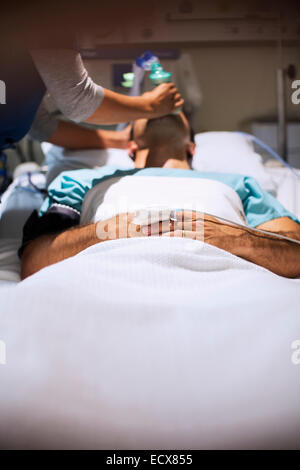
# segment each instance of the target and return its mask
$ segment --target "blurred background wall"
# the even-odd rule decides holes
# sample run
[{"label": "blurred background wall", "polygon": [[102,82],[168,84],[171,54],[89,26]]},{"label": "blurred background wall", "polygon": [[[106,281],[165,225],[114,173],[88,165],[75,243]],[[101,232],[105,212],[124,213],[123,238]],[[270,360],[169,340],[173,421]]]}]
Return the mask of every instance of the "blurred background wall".
[{"label": "blurred background wall", "polygon": [[[106,87],[122,92],[127,91],[115,85],[114,68],[119,63],[130,67],[138,51],[168,49],[181,56],[187,53],[203,99],[193,114],[193,127],[196,132],[207,130],[239,130],[252,131],[254,123],[263,121],[276,126],[277,114],[276,73],[278,67],[286,68],[292,63],[295,67],[294,80],[300,80],[300,2],[291,0],[280,1],[272,0],[212,0],[208,1],[186,0],[143,1],[139,0],[100,2],[95,0],[42,2],[33,0],[10,5],[7,1],[2,12],[2,30],[17,37],[19,32],[27,35],[29,47],[76,47],[81,51],[87,68],[95,81]],[[287,118],[290,123],[300,122],[300,106],[291,102],[291,79],[286,77],[285,90]],[[162,55],[162,62],[166,69],[174,72],[174,80],[184,95],[184,78],[178,78],[182,66],[177,59]],[[39,154],[38,144],[32,144],[29,148]],[[50,110],[57,111],[50,98],[48,105]],[[28,157],[27,142],[20,144]],[[292,131],[300,136],[299,126]],[[276,139],[273,127],[272,140]],[[145,89],[150,87],[146,80]]]},{"label": "blurred background wall", "polygon": [[[276,81],[276,72],[278,65],[278,50],[276,45],[254,44],[216,44],[212,45],[175,43],[171,47],[178,47],[179,52],[190,54],[203,97],[201,105],[196,113],[194,126],[196,131],[209,130],[250,130],[251,122],[256,119],[276,120],[277,112]],[[88,59],[85,63],[92,76],[108,86],[112,83],[110,63],[123,63],[127,60]],[[284,67],[294,63],[297,70],[296,78],[300,80],[300,45],[283,46]],[[287,80],[286,86],[287,112],[288,120],[300,120],[300,105],[293,105],[291,99],[291,81]],[[163,65],[168,69],[172,69],[171,60],[162,60]],[[156,48],[157,44],[146,44],[149,50]]]}]

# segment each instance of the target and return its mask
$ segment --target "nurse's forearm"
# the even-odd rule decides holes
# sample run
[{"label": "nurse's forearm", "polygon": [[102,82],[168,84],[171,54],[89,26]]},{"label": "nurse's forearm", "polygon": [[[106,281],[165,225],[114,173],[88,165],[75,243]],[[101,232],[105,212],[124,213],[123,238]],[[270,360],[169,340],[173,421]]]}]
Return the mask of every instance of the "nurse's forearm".
[{"label": "nurse's forearm", "polygon": [[151,104],[144,96],[130,97],[125,95],[119,94],[107,89],[104,89],[104,97],[102,102],[98,109],[86,121],[87,123],[102,124],[115,124],[123,122],[133,121],[140,118],[150,117],[151,111]]},{"label": "nurse's forearm", "polygon": [[162,83],[150,92],[146,92],[139,96],[134,97],[116,93],[108,89],[104,89],[104,97],[102,103],[94,113],[85,122],[99,124],[103,123],[108,124],[115,124],[121,122],[133,121],[140,118],[153,118],[169,114],[182,106],[184,102],[180,94],[174,84],[170,83]]},{"label": "nurse's forearm", "polygon": [[129,138],[129,134],[126,130],[122,131],[98,130],[85,128],[71,122],[63,121],[59,121],[58,125],[55,131],[47,141],[58,146],[70,149],[94,149],[117,148],[126,148]]}]

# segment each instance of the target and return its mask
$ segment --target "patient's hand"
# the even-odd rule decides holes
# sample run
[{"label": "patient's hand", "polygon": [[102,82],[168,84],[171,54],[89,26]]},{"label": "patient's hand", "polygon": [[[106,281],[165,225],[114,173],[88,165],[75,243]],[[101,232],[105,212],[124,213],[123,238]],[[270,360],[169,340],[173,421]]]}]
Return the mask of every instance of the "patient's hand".
[{"label": "patient's hand", "polygon": [[149,236],[156,235],[175,237],[188,238],[205,242],[225,250],[233,252],[236,245],[235,240],[240,236],[243,231],[243,229],[225,224],[219,221],[215,218],[196,211],[184,210],[176,213],[177,221],[166,221],[157,223],[147,226],[141,228],[142,233]]},{"label": "patient's hand", "polygon": [[133,221],[135,214],[131,213],[123,213],[115,216],[109,219],[103,221],[99,221],[96,225],[96,234],[99,240],[99,241],[103,241],[114,240],[120,238],[129,238],[136,237],[145,236],[141,231],[140,225],[134,224]]},{"label": "patient's hand", "polygon": [[[154,236],[162,235],[165,236],[178,236],[191,238],[201,240],[203,240],[203,224],[204,218],[202,213],[193,211],[181,211],[177,213],[177,223],[172,220],[167,220],[149,225],[145,226],[138,225],[133,222],[135,214],[131,213],[123,213],[106,220],[100,221],[96,224],[96,234],[100,241],[114,240],[120,238],[126,238]],[[213,226],[210,231],[211,237],[216,236],[217,231],[215,231]],[[217,220],[212,217],[205,216],[205,224],[209,219]]]},{"label": "patient's hand", "polygon": [[[170,230],[165,230],[164,222],[157,223],[150,226],[140,228],[143,233],[148,233],[148,235],[158,235],[176,237],[184,237],[203,241],[263,267],[281,276],[292,278],[300,277],[300,245],[290,240],[280,239],[273,234],[276,232],[295,240],[300,240],[300,230],[299,225],[289,219],[288,222],[285,217],[275,219],[269,223],[263,224],[263,229],[267,231],[263,233],[254,230],[246,226],[245,227],[233,226],[229,224],[221,222],[213,217],[205,215],[199,212],[186,210],[176,213],[177,221],[169,222]],[[270,229],[270,233],[266,232]]]}]

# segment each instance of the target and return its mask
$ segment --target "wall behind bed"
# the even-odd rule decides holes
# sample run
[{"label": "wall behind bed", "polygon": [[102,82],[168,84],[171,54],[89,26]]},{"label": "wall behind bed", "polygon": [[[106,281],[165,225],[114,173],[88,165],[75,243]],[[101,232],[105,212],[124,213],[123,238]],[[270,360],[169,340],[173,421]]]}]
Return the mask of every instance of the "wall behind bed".
[{"label": "wall behind bed", "polygon": [[[118,26],[115,17],[108,19],[106,23],[94,29],[89,28],[79,36],[79,43],[89,52],[102,52],[105,48],[113,50],[138,47],[142,50],[155,50],[160,47],[177,49],[181,53],[189,53],[203,94],[203,101],[194,119],[195,130],[251,130],[250,122],[259,119],[276,119],[277,112],[276,91],[276,70],[280,64],[286,66],[293,63],[297,69],[296,79],[300,79],[300,3],[292,0],[263,0],[259,1],[221,0],[198,1],[194,0],[154,0],[150,2],[135,2],[135,9],[124,8]],[[87,60],[86,64],[93,77],[108,86],[112,85],[110,67],[114,60],[112,55],[110,64],[108,56],[101,59]],[[289,120],[300,120],[300,106],[293,105],[290,98],[292,91],[290,81],[286,83],[287,104],[287,112]],[[164,65],[172,70],[171,61],[162,61]]]},{"label": "wall behind bed", "polygon": [[[278,63],[278,50],[275,45],[249,44],[195,44],[176,43],[171,46],[178,49],[179,53],[190,53],[203,96],[203,101],[195,117],[194,126],[196,131],[209,130],[250,130],[250,123],[253,119],[266,118],[276,119],[277,108],[276,97],[276,70]],[[125,60],[89,59],[85,63],[92,77],[107,86],[111,86],[111,69],[112,63],[123,62]],[[300,79],[300,45],[291,45],[283,47],[284,65],[295,64],[297,68],[297,78]],[[293,120],[300,119],[300,106],[293,105],[290,98],[291,92],[287,85],[287,108],[288,118]],[[148,44],[143,47],[150,50],[157,48],[158,44]],[[171,67],[171,60],[161,60],[167,69]]]},{"label": "wall behind bed", "polygon": [[[126,16],[126,21],[122,21],[120,27],[116,27],[115,23],[107,24],[103,30],[97,29],[91,33],[86,45],[100,51],[106,46],[121,50],[127,47],[139,46],[141,50],[155,50],[160,47],[175,49],[181,54],[189,54],[203,97],[201,105],[194,113],[192,121],[195,131],[212,130],[241,130],[253,132],[252,124],[262,121],[277,123],[277,88],[276,77],[278,67],[286,67],[293,63],[296,69],[294,80],[300,79],[300,3],[292,0],[278,1],[263,0],[259,1],[219,0],[202,1],[192,0],[167,0],[163,2],[138,3],[135,12]],[[113,85],[109,70],[112,65],[107,59],[86,60],[87,67],[95,78],[108,86]],[[300,106],[292,103],[292,80],[287,79],[285,84],[287,120],[300,122]],[[162,60],[164,67],[174,73],[174,60]],[[185,89],[175,72],[174,78],[183,94]],[[298,163],[300,155],[300,140],[296,135],[297,158]],[[277,145],[276,137],[273,147]]]},{"label": "wall behind bed", "polygon": [[[154,0],[147,2],[133,0],[108,2],[72,0],[72,8],[67,8],[69,0],[53,0],[46,10],[39,13],[36,8],[36,2],[28,2],[17,9],[18,17],[30,30],[38,24],[42,40],[49,39],[53,48],[52,41],[62,48],[61,36],[77,37],[77,46],[86,52],[85,63],[93,79],[107,87],[112,88],[112,65],[125,62],[115,55],[116,50],[137,47],[142,51],[163,48],[177,49],[180,54],[185,53],[190,55],[192,64],[203,95],[202,103],[193,116],[194,131],[213,130],[240,130],[251,131],[251,122],[263,119],[276,121],[276,70],[280,62],[279,45],[282,39],[282,62],[284,66],[294,64],[297,69],[296,79],[300,80],[300,0],[262,0],[258,1],[222,0]],[[43,160],[38,144],[27,143],[26,139],[19,147],[22,156],[11,150],[17,163],[21,158],[32,159],[34,154],[39,162]],[[286,84],[287,103],[287,115],[289,120],[300,120],[300,106],[291,103],[291,83]],[[111,50],[111,56],[91,59],[89,53],[106,49]],[[176,60],[169,59],[162,62],[168,70],[172,68]],[[14,7],[11,13],[12,24],[16,22]],[[125,60],[130,66],[135,55]],[[50,99],[48,109],[56,111]],[[53,7],[56,2],[60,4],[59,10]],[[43,42],[36,41],[40,48]],[[7,29],[10,23],[6,20]]]},{"label": "wall behind bed", "polygon": [[[232,130],[241,129],[250,131],[250,122],[255,118],[276,118],[277,109],[276,96],[276,70],[278,62],[278,51],[275,46],[257,44],[255,45],[213,45],[209,46],[197,45],[183,46],[182,50],[191,53],[196,71],[203,93],[203,102],[197,114],[196,124],[197,130]],[[290,63],[297,65],[297,78],[300,79],[300,46],[295,46],[287,46],[283,48],[284,63],[287,67]],[[291,91],[287,83],[287,115],[290,120],[300,119],[300,106],[293,105],[290,98]]]}]

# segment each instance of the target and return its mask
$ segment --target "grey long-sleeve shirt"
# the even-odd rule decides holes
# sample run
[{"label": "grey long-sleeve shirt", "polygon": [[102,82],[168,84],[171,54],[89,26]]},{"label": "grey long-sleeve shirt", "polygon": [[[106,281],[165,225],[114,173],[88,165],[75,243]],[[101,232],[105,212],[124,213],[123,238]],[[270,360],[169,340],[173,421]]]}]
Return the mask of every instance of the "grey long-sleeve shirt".
[{"label": "grey long-sleeve shirt", "polygon": [[[85,121],[88,117],[92,115],[101,104],[104,96],[104,92],[102,87],[94,83],[84,66],[80,55],[77,51],[69,49],[51,50],[53,49],[37,49],[31,51],[32,58],[39,73],[45,84],[48,91],[63,114],[71,120],[77,122]],[[57,119],[48,113],[43,103],[42,103],[37,113],[29,133],[32,138],[42,141],[51,136],[54,132],[58,123]]]}]

